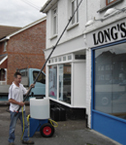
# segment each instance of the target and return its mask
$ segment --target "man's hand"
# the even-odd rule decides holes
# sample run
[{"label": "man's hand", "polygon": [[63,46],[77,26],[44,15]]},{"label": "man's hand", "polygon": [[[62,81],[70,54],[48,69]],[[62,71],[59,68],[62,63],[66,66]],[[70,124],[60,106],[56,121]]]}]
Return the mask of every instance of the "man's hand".
[{"label": "man's hand", "polygon": [[31,84],[30,87],[30,88],[34,88],[35,86],[35,84]]},{"label": "man's hand", "polygon": [[26,104],[23,102],[19,102],[19,106],[23,106],[22,107]]}]

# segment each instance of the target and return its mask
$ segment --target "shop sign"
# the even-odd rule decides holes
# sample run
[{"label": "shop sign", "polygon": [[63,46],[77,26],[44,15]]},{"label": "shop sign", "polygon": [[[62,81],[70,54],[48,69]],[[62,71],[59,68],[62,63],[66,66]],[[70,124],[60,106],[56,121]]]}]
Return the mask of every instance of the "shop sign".
[{"label": "shop sign", "polygon": [[93,40],[93,45],[99,45],[112,42],[115,41],[126,38],[126,22],[122,22],[120,23],[116,23],[115,25],[111,25],[111,26],[104,29],[98,31],[92,34]]},{"label": "shop sign", "polygon": [[117,41],[121,40],[126,39],[126,19],[121,19],[123,20],[117,21],[116,22],[101,28],[101,27],[98,29],[94,31],[89,31],[91,32],[87,33],[86,42],[89,48],[90,47],[98,46],[102,45]]}]

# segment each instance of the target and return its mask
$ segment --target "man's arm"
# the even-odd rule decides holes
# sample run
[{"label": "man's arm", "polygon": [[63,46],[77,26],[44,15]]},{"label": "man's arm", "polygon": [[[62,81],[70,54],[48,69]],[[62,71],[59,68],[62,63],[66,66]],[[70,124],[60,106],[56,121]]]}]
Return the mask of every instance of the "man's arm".
[{"label": "man's arm", "polygon": [[33,84],[32,83],[27,91],[26,96],[27,94],[31,88],[34,88],[36,86]]},{"label": "man's arm", "polygon": [[16,104],[23,107],[25,104],[24,102],[18,102],[15,100],[11,98],[10,100],[9,98],[9,102],[13,104]]}]

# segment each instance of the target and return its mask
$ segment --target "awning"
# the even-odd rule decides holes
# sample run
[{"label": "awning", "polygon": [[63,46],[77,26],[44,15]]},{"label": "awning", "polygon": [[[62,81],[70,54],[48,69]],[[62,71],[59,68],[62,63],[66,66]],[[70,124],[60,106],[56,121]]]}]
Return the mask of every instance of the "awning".
[{"label": "awning", "polygon": [[0,68],[7,68],[7,60],[8,56],[6,55],[0,55]]}]

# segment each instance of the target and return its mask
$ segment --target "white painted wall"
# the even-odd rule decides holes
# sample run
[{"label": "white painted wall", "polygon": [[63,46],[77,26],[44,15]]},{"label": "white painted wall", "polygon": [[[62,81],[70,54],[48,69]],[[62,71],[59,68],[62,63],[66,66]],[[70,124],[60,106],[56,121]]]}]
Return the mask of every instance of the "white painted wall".
[{"label": "white painted wall", "polygon": [[74,63],[73,70],[74,68],[73,79],[73,85],[74,83],[73,89],[73,93],[74,91],[73,96],[74,101],[73,99],[73,101],[75,106],[81,106],[86,108],[86,76],[85,78],[86,74],[86,62],[84,61],[85,62],[80,62]]},{"label": "white painted wall", "polygon": [[[69,11],[68,0],[60,0],[60,2],[59,0],[57,4],[58,10],[58,34],[56,38],[50,39],[52,37],[51,34],[51,9],[47,14],[47,34],[46,38],[47,36],[46,43],[46,49],[50,48],[55,45],[56,42],[59,37],[63,31],[68,22],[69,16]],[[83,1],[80,6],[79,9],[79,25],[74,28],[75,29],[70,29],[65,32],[62,38],[59,43],[60,44],[74,38],[79,36],[82,35],[85,28],[86,18],[87,18],[86,15],[86,0],[83,0]]]}]

